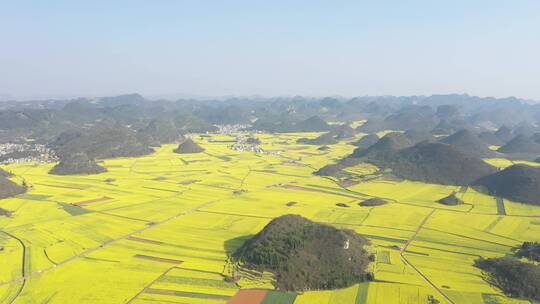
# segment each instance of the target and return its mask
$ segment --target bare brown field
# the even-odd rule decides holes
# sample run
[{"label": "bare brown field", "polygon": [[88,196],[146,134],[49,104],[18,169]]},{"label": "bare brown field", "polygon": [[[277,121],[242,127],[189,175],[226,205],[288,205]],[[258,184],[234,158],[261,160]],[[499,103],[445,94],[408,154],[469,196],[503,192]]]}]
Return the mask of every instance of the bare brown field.
[{"label": "bare brown field", "polygon": [[262,302],[266,296],[267,292],[266,290],[254,289],[245,289],[241,290],[237,293],[229,300],[228,304],[258,304],[262,303]]}]

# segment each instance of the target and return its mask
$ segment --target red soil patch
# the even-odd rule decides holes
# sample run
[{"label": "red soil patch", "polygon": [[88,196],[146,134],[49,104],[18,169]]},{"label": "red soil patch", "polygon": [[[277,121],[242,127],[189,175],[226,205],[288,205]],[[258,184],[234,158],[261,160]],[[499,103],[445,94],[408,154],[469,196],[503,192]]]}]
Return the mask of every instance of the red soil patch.
[{"label": "red soil patch", "polygon": [[126,239],[130,240],[145,243],[160,245],[164,244],[163,243],[163,242],[153,240],[145,239],[131,236]]},{"label": "red soil patch", "polygon": [[175,264],[180,264],[184,261],[178,260],[165,258],[150,256],[137,254],[133,256],[136,258],[150,260],[160,262]]},{"label": "red soil patch", "polygon": [[263,301],[267,294],[267,290],[247,289],[243,289],[245,290],[241,290],[237,293],[229,300],[228,304],[259,304]]},{"label": "red soil patch", "polygon": [[78,202],[73,205],[81,206],[90,204],[100,202],[108,201],[114,199],[109,197],[103,196],[105,197],[93,199],[79,202]]}]

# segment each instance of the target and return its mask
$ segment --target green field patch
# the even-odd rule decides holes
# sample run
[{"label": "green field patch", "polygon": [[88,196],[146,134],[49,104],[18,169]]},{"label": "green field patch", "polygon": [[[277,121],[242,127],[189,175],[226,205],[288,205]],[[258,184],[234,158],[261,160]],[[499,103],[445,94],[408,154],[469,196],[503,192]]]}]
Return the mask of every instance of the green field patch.
[{"label": "green field patch", "polygon": [[86,209],[76,205],[67,203],[58,203],[58,205],[62,207],[62,209],[70,214],[70,215],[75,216],[81,215],[89,213],[92,213],[92,211]]},{"label": "green field patch", "polygon": [[184,185],[188,185],[199,182],[202,180],[192,179],[188,179],[190,180],[184,180],[180,182],[179,183],[179,184]]},{"label": "green field patch", "polygon": [[162,246],[166,246],[171,247],[188,250],[203,252],[211,253],[215,253],[219,254],[224,253],[220,250],[210,249],[191,247],[191,246],[176,244],[172,244],[159,241],[130,236],[131,237],[126,238],[127,240],[144,243]]},{"label": "green field patch", "polygon": [[271,290],[267,292],[266,296],[262,302],[260,303],[263,304],[293,304],[297,296],[297,294],[292,292],[280,292]]},{"label": "green field patch", "polygon": [[82,258],[85,258],[83,259],[99,262],[106,262],[115,263],[119,263],[121,262],[117,260],[113,260],[107,259],[97,258],[86,256]]},{"label": "green field patch", "polygon": [[144,255],[140,254],[137,254],[133,256],[136,258],[154,261],[166,263],[176,264],[180,264],[184,261],[179,260],[166,258],[153,256]]},{"label": "green field patch", "polygon": [[408,255],[409,254],[424,256],[431,256],[427,253],[417,251],[407,250],[405,251]]},{"label": "green field patch", "polygon": [[[427,246],[423,246],[415,244],[414,243],[414,247],[422,248],[424,249],[440,251],[449,253],[465,255],[476,257],[480,257],[478,256],[480,255],[474,254],[458,251],[454,251],[440,248],[436,248]],[[414,251],[406,250],[407,253],[414,253]],[[425,255],[429,256],[429,254],[423,253],[423,255]]]},{"label": "green field patch", "polygon": [[252,169],[253,172],[257,172],[273,174],[282,176],[295,177],[301,178],[305,178],[307,176],[295,174],[291,174],[283,173],[278,171],[265,169],[266,170],[262,170]]},{"label": "green field patch", "polygon": [[394,238],[381,236],[375,235],[365,234],[363,233],[361,234],[369,239],[381,240],[391,242],[401,243],[404,244],[408,242],[409,241],[404,239],[400,239]]},{"label": "green field patch", "polygon": [[144,293],[164,295],[169,295],[183,297],[202,299],[227,300],[231,298],[228,296],[211,294],[194,292],[179,291],[160,289],[146,288],[148,289],[145,289]]},{"label": "green field patch", "polygon": [[161,278],[158,282],[165,282],[169,283],[180,284],[201,286],[208,286],[223,289],[239,289],[235,284],[231,282],[227,282],[223,280],[219,280],[203,278],[197,278],[182,276],[170,276],[168,275]]},{"label": "green field patch", "polygon": [[102,202],[111,200],[114,199],[106,196],[105,196],[103,197],[102,197],[94,199],[82,201],[75,203],[75,205],[80,206],[81,206],[94,203]]},{"label": "green field patch", "polygon": [[[345,197],[354,199],[358,199],[358,197],[347,194],[331,191],[315,188],[306,187],[288,184],[280,186],[283,188],[291,190],[298,190],[312,192],[318,192],[332,195]],[[334,190],[336,189],[331,188]]]},{"label": "green field patch", "polygon": [[27,194],[22,194],[16,197],[23,199],[34,200],[41,201],[46,200],[52,196],[46,195],[31,194],[25,193]]},{"label": "green field patch", "polygon": [[[189,254],[184,252],[180,253],[183,258],[188,258],[203,259],[211,261],[219,262],[223,262],[224,258],[217,257],[211,256],[205,256],[201,253],[214,253],[209,249],[197,248],[193,248],[194,254]],[[163,250],[155,250],[148,247],[144,248],[144,253],[159,254],[164,254]],[[141,250],[141,248],[136,246],[131,246],[124,243],[123,246],[124,248],[132,250]],[[134,257],[139,258],[145,258],[145,255],[138,254]],[[171,260],[174,261],[179,261],[177,260]],[[177,247],[182,245],[178,245]]]},{"label": "green field patch", "polygon": [[232,159],[231,157],[224,155],[220,155],[222,156],[214,156],[217,157],[217,158],[222,160],[225,161],[231,161]]},{"label": "green field patch", "polygon": [[[418,236],[416,240],[421,241],[428,243],[441,245],[446,246],[451,246],[459,250],[463,248],[463,251],[456,251],[461,252],[471,251],[476,252],[476,251],[483,252],[498,252],[504,248],[497,248],[487,247],[490,245],[487,243],[483,243],[479,241],[471,240],[467,243],[463,242],[464,244],[459,245],[455,243],[440,241],[435,240],[431,238],[426,238],[422,236]],[[493,245],[503,247],[510,247],[502,244],[491,244]],[[482,245],[486,245],[486,247],[482,247]]]},{"label": "green field patch", "polygon": [[209,159],[197,159],[193,160],[182,160],[188,164],[195,163],[202,163],[211,162],[211,160]]},{"label": "green field patch", "polygon": [[198,269],[181,267],[174,267],[173,269],[177,270],[178,271],[191,272],[205,274],[219,276],[221,277],[222,275],[221,273],[212,271]]},{"label": "green field patch", "polygon": [[506,212],[504,203],[504,199],[500,197],[498,197],[496,198],[497,206],[497,213],[500,215],[506,215]]},{"label": "green field patch", "polygon": [[359,286],[356,297],[355,302],[355,304],[367,304],[368,295],[369,283],[360,283]]},{"label": "green field patch", "polygon": [[162,191],[174,193],[179,193],[180,191],[173,190],[160,188],[151,187],[143,186],[142,188],[153,190],[160,191]]},{"label": "green field patch", "polygon": [[256,172],[267,173],[278,173],[278,171],[269,169],[258,170],[254,169],[252,171]]},{"label": "green field patch", "polygon": [[486,232],[490,232],[504,217],[500,216],[495,219],[487,226],[485,230]]},{"label": "green field patch", "polygon": [[35,183],[35,185],[39,185],[49,187],[66,189],[85,190],[91,187],[86,185],[70,184],[59,184],[53,185],[49,184]]},{"label": "green field patch", "polygon": [[329,190],[332,192],[337,192],[341,193],[346,194],[349,196],[353,194],[359,194],[355,192],[340,188],[335,188],[326,186],[311,184],[307,184],[307,186],[314,187],[316,188]]},{"label": "green field patch", "polygon": [[485,304],[502,304],[503,302],[502,303],[499,295],[493,294],[482,293],[482,299],[484,303]]}]

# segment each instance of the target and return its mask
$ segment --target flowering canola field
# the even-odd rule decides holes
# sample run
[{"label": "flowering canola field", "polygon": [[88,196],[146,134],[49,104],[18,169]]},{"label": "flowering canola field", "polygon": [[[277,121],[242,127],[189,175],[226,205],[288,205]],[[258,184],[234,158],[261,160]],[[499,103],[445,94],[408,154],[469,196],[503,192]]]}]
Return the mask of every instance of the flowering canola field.
[{"label": "flowering canola field", "polygon": [[[496,199],[471,189],[387,179],[371,165],[363,164],[347,169],[347,178],[356,182],[344,184],[339,180],[314,176],[313,171],[352,152],[355,147],[344,141],[330,146],[329,151],[319,151],[316,146],[295,144],[299,137],[317,137],[318,133],[258,134],[266,153],[234,151],[216,135],[193,138],[207,151],[197,154],[174,154],[175,145],[165,145],[146,157],[103,160],[108,173],[86,176],[56,176],[47,174],[53,165],[17,164],[4,167],[26,181],[30,188],[28,192],[15,198],[0,200],[0,207],[14,212],[12,217],[0,216],[0,303],[242,303],[246,299],[253,299],[252,303],[345,304],[413,304],[428,303],[428,296],[445,303],[529,303],[507,298],[483,280],[480,271],[472,265],[476,258],[502,256],[523,241],[540,241],[540,208],[508,201],[504,201],[506,214],[499,214]],[[248,238],[259,231],[273,218],[285,214],[300,214],[313,220],[357,231],[371,240],[376,259],[372,266],[376,281],[333,291],[310,291],[300,294],[272,292],[272,274],[243,272],[238,283],[224,279],[232,271],[229,255]],[[466,203],[459,206],[443,206],[435,201],[455,191]],[[373,197],[385,198],[389,204],[375,207],[360,207],[357,202]]]}]

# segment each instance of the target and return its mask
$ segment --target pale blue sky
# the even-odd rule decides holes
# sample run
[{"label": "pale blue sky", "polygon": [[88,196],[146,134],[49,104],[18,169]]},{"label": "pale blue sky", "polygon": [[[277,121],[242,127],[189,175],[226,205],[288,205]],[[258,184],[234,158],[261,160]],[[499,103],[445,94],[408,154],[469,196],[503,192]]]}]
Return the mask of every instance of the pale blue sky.
[{"label": "pale blue sky", "polygon": [[462,92],[484,96],[515,96],[540,99],[540,1],[499,1],[495,0],[441,1],[260,1],[160,0],[124,1],[16,1],[0,0],[0,98],[9,96],[18,98],[79,95],[96,96],[135,92],[147,95],[177,94],[214,95],[377,95],[402,95]]}]

